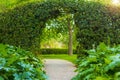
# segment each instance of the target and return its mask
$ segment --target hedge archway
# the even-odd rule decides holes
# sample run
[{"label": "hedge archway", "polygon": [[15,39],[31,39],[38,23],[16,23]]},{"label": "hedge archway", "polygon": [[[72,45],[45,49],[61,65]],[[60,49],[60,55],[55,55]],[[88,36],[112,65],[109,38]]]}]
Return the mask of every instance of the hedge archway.
[{"label": "hedge archway", "polygon": [[46,21],[50,19],[56,18],[64,13],[69,14],[74,14],[74,17],[75,23],[78,28],[77,41],[80,43],[78,44],[82,44],[84,48],[88,49],[92,47],[92,43],[96,45],[103,41],[107,43],[109,37],[110,39],[110,43],[113,44],[119,44],[120,42],[119,38],[120,38],[119,34],[120,32],[120,22],[119,24],[120,19],[120,15],[118,14],[120,11],[116,11],[115,13],[111,13],[113,12],[109,10],[109,7],[104,4],[97,2],[87,1],[81,0],[77,2],[78,1],[72,0],[62,0],[58,1],[52,0],[48,0],[50,1],[39,2],[35,2],[24,4],[26,5],[19,6],[13,9],[3,13],[0,13],[0,43],[4,43],[11,44],[17,46],[19,45],[20,47],[31,50],[32,49],[36,49],[34,48],[39,47],[40,39],[40,35],[42,34],[42,30],[45,26]]},{"label": "hedge archway", "polygon": [[[43,28],[45,27],[45,24],[48,19],[52,19],[57,17],[57,16],[61,15],[61,11],[65,11],[65,10],[63,9],[69,9],[67,10],[66,11],[67,12],[69,13],[74,12],[72,9],[73,8],[71,4],[72,4],[73,4],[73,2],[69,2],[69,3],[65,1],[63,2],[65,3],[54,1],[48,1],[44,2],[40,2],[28,3],[24,5],[20,6],[17,7],[12,10],[11,10],[7,12],[2,13],[0,19],[0,25],[1,23],[0,28],[1,32],[0,36],[3,36],[0,38],[0,42],[5,43],[11,44],[17,46],[19,45],[20,46],[26,49],[29,48],[38,47],[40,42],[40,38],[39,38]],[[71,5],[71,10],[69,7],[70,7],[70,6]],[[69,4],[67,5],[64,4]]]}]

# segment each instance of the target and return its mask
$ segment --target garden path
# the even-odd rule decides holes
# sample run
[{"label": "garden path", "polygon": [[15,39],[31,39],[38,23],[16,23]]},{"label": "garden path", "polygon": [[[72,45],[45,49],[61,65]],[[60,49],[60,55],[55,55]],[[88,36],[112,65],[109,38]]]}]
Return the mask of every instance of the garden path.
[{"label": "garden path", "polygon": [[74,71],[76,69],[74,65],[75,64],[73,64],[70,62],[65,60],[57,59],[45,59],[45,70],[48,76],[48,80],[71,80],[73,76],[74,77],[76,74]]}]

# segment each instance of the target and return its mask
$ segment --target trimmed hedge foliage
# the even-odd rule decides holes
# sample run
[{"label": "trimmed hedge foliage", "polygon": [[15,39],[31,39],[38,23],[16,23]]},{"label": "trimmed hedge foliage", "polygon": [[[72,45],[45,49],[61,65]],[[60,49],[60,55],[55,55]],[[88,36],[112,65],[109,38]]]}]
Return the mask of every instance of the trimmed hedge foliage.
[{"label": "trimmed hedge foliage", "polygon": [[62,13],[70,14],[74,14],[74,18],[76,26],[77,28],[78,26],[77,40],[79,43],[81,47],[82,45],[84,49],[88,49],[92,48],[92,44],[97,45],[100,43],[98,42],[104,42],[108,44],[119,44],[120,42],[120,12],[119,7],[110,5],[103,4],[99,2],[90,1],[84,0],[74,1],[76,0],[59,0],[61,1],[53,0],[47,0],[43,2],[35,2],[29,3],[16,7],[13,9],[6,12],[0,13],[0,43],[6,43],[18,46],[22,46],[21,47],[26,49],[33,50],[40,47],[40,35],[42,35],[42,31],[45,26],[45,24],[49,18],[50,19],[56,18],[61,15],[62,15]]},{"label": "trimmed hedge foliage", "polygon": [[[49,19],[56,18],[59,14],[60,16],[60,8],[62,8],[62,6],[69,7],[69,5],[65,5],[62,1],[60,3],[55,1],[47,1],[45,2],[35,2],[29,3],[19,6],[18,6],[15,8],[6,12],[0,13],[0,43],[5,43],[17,46],[19,45],[20,47],[31,50],[37,48],[39,48],[40,40],[40,36],[42,32],[42,30],[45,26],[46,21]],[[66,1],[65,3],[67,3]]]},{"label": "trimmed hedge foliage", "polygon": [[[18,46],[18,45],[24,48],[28,48],[29,46],[29,48],[33,46],[39,45],[40,39],[38,38],[42,29],[44,26],[44,20],[40,19],[40,16],[39,11],[42,11],[42,9],[37,8],[41,5],[38,4],[30,3],[29,4],[21,6],[18,7],[8,12],[4,13],[1,14],[0,19],[0,25],[1,23],[0,27],[1,35],[0,33],[1,39],[0,37],[0,42],[5,43],[6,43]],[[44,12],[43,13],[44,15]]]},{"label": "trimmed hedge foliage", "polygon": [[[50,48],[46,48],[44,49],[40,49],[40,53],[43,54],[68,54],[68,49],[56,49],[52,48],[48,49]],[[73,50],[73,54],[76,54],[75,51],[76,50]]]},{"label": "trimmed hedge foliage", "polygon": [[99,45],[100,42],[104,42],[109,45],[118,44],[120,44],[120,8],[119,6],[109,5],[108,4],[106,5],[98,2],[86,1],[87,2],[83,1],[84,2],[80,2],[80,5],[82,5],[78,7],[78,11],[75,15],[75,21],[76,25],[78,28],[77,40],[81,45],[79,46],[83,46],[86,49],[90,49],[94,46],[95,48],[98,44]]}]

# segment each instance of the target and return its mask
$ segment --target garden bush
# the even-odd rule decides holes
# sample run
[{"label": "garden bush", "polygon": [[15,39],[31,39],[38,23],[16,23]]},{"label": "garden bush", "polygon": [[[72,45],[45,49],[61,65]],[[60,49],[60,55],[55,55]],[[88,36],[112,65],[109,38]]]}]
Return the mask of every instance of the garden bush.
[{"label": "garden bush", "polygon": [[[42,31],[44,27],[45,29],[45,24],[47,21],[47,20],[55,18],[60,15],[60,10],[59,12],[60,4],[56,1],[47,1],[41,2],[38,1],[34,2],[27,2],[29,3],[19,5],[14,8],[10,10],[4,11],[6,12],[1,12],[0,15],[0,43],[5,43],[17,46],[19,45],[21,47],[27,50],[31,50],[31,51],[33,50],[34,51],[35,49],[40,47],[40,39],[41,41],[40,35],[42,35]],[[66,6],[65,4],[64,6]],[[62,3],[61,4],[62,6]]]},{"label": "garden bush", "polygon": [[[63,15],[64,13],[67,15],[72,14],[74,15],[73,18],[75,22],[75,24],[78,29],[78,33],[76,34],[78,43],[82,45],[84,49],[91,49],[93,44],[96,46],[97,45],[101,42],[104,42],[111,45],[116,44],[120,44],[120,19],[120,7],[108,4],[104,4],[101,2],[102,0],[57,0],[44,0],[46,1],[38,2],[40,1],[34,2],[30,2],[23,4],[19,5],[15,7],[10,10],[5,11],[0,13],[0,43],[5,43],[17,46],[19,46],[25,49],[33,50],[33,51],[37,48],[39,49],[41,37],[42,33],[44,35],[42,32],[43,28],[45,28],[45,25],[48,20],[51,20],[58,17],[59,16]],[[80,51],[80,49],[79,49],[76,51]]]},{"label": "garden bush", "polygon": [[88,50],[86,51],[88,54],[88,56],[81,59],[81,58],[77,60],[77,64],[78,66],[77,70],[78,74],[71,80],[120,80],[120,45],[118,46],[113,47],[107,46],[103,43],[102,43],[95,49]]},{"label": "garden bush", "polygon": [[[85,0],[80,0],[79,4],[81,5],[78,7],[78,11],[75,15],[75,21],[76,25],[78,28],[78,32],[76,36],[77,36],[77,42],[78,40],[79,44],[81,44],[84,49],[89,49],[93,48],[93,44],[95,48],[100,42],[103,42],[109,45],[120,44],[120,34],[119,36],[120,32],[120,6],[115,6],[112,4],[103,4],[102,2],[98,2],[93,0],[89,1]],[[104,0],[102,1],[105,2]]]},{"label": "garden bush", "polygon": [[[50,48],[51,49],[47,48],[42,48],[44,49],[40,49],[40,53],[43,54],[68,54],[68,49],[62,49]],[[73,52],[75,54],[76,54],[74,49]]]},{"label": "garden bush", "polygon": [[13,46],[0,44],[0,80],[46,80],[46,75],[44,71],[43,70],[43,64],[41,60],[39,59],[32,53],[19,48],[20,47],[15,47]]}]

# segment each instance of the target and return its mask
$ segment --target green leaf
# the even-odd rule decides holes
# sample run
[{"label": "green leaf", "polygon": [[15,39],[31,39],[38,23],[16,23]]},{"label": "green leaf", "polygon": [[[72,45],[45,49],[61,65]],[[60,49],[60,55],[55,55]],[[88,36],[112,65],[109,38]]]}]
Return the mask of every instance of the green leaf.
[{"label": "green leaf", "polygon": [[4,78],[0,76],[0,80],[4,80]]},{"label": "green leaf", "polygon": [[107,45],[106,47],[105,43],[100,43],[100,44],[97,48],[98,53],[99,51],[103,52],[101,51],[106,51],[107,49]]}]

